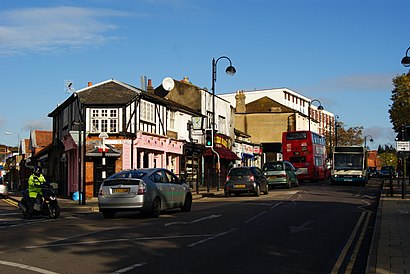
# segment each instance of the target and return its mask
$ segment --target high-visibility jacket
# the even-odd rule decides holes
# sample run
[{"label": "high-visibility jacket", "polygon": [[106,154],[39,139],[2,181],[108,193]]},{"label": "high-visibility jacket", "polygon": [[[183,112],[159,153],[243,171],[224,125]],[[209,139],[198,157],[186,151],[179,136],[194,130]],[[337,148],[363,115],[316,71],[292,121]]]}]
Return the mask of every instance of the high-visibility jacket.
[{"label": "high-visibility jacket", "polygon": [[43,175],[41,174],[38,176],[34,174],[33,174],[29,177],[28,184],[28,189],[30,198],[36,198],[37,196],[37,194],[41,194],[42,189],[41,189],[40,185],[46,183],[46,181]]}]

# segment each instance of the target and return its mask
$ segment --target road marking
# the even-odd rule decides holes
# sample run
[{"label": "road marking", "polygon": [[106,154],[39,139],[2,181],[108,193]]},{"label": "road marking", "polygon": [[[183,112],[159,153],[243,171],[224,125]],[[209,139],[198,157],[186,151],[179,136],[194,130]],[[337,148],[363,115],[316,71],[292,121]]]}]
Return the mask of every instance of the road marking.
[{"label": "road marking", "polygon": [[275,204],[270,207],[270,209],[273,209],[282,204],[284,202],[279,202]]},{"label": "road marking", "polygon": [[363,241],[366,230],[370,219],[371,213],[369,213],[368,215],[367,213],[366,219],[361,231],[360,236],[354,249],[350,260],[345,272],[350,273],[352,273],[352,270],[357,258],[358,253]]},{"label": "road marking", "polygon": [[206,220],[217,218],[222,216],[220,215],[211,215],[209,216],[208,216],[198,219],[188,222],[183,221],[179,222],[175,222],[167,223],[163,226],[167,226],[181,224],[191,224],[199,222]]},{"label": "road marking", "polygon": [[268,211],[263,211],[258,214],[245,221],[244,223],[248,223],[257,218],[266,213]]},{"label": "road marking", "polygon": [[361,215],[348,241],[345,245],[336,262],[331,272],[333,274],[338,274],[341,266],[346,257],[347,253],[351,246],[355,237],[356,237],[357,233],[358,230],[366,213],[364,210],[361,214]]},{"label": "road marking", "polygon": [[18,202],[15,201],[11,199],[3,199],[3,201],[13,206],[18,207]]},{"label": "road marking", "polygon": [[23,247],[26,249],[44,248],[68,246],[83,245],[100,244],[114,242],[136,241],[153,240],[175,239],[188,238],[199,238],[210,237],[214,235],[212,234],[198,234],[196,235],[192,235],[170,236],[164,236],[152,237],[130,238],[110,239],[106,240],[84,241],[56,244],[52,244],[36,245]]},{"label": "road marking", "polygon": [[230,230],[213,235],[203,240],[197,242],[191,243],[193,244],[188,245],[188,247],[193,247],[206,242],[228,234],[236,230],[238,230],[238,228],[231,228]]},{"label": "road marking", "polygon": [[140,267],[146,264],[147,263],[137,263],[139,264],[135,264],[124,268],[116,271],[112,273],[115,274],[120,273],[124,273],[134,269],[138,267]]},{"label": "road marking", "polygon": [[313,230],[312,229],[311,227],[307,227],[311,224],[315,222],[312,220],[310,220],[306,222],[299,226],[289,226],[289,230],[292,234],[309,230]]},{"label": "road marking", "polygon": [[58,274],[57,272],[47,271],[49,270],[42,269],[35,267],[18,263],[4,261],[0,260],[0,264],[4,265],[18,268],[28,270],[35,272],[36,272],[44,274]]}]

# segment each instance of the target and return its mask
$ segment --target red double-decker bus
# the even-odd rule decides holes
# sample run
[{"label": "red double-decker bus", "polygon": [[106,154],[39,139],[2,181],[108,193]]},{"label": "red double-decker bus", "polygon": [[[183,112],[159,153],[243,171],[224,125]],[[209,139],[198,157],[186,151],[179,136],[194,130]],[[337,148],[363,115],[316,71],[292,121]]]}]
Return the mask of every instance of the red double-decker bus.
[{"label": "red double-decker bus", "polygon": [[326,161],[327,157],[326,152],[326,141],[325,137],[316,133],[309,131],[292,131],[288,132],[283,132],[282,137],[282,149],[283,159],[290,162],[298,169],[297,171],[298,177],[300,181],[313,181],[324,180],[327,178],[328,174],[326,167]]}]

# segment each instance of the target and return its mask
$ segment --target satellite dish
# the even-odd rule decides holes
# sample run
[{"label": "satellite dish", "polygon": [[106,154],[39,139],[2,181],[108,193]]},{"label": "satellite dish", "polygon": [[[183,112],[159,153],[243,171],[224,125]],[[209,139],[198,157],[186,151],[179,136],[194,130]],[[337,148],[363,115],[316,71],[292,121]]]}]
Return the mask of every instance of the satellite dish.
[{"label": "satellite dish", "polygon": [[169,77],[167,77],[163,79],[162,84],[163,88],[168,91],[172,90],[174,88],[175,84],[173,79]]}]

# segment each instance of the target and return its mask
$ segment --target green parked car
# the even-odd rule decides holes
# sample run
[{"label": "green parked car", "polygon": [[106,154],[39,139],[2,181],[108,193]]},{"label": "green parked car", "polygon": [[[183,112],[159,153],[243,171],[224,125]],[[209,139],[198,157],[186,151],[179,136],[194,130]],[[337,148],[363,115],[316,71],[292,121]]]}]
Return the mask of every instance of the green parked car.
[{"label": "green parked car", "polygon": [[298,178],[296,173],[297,169],[289,162],[285,161],[275,161],[271,162],[264,163],[262,170],[267,179],[269,187],[280,186],[284,186],[290,188],[293,186],[299,186]]}]

